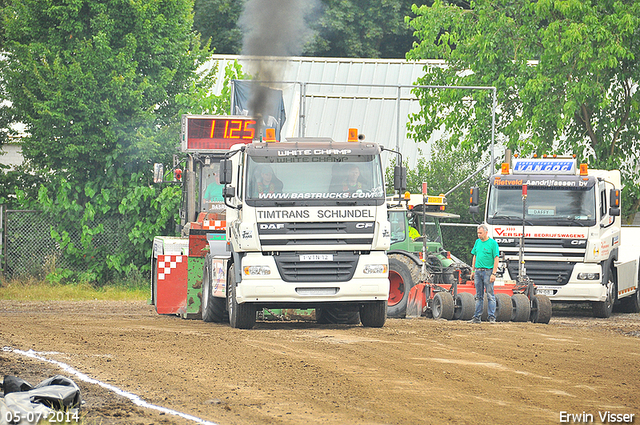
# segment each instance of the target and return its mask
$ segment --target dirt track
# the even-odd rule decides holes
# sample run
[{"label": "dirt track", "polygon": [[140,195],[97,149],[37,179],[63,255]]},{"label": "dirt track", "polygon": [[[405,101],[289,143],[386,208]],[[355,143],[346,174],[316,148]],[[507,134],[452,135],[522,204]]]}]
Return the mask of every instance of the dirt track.
[{"label": "dirt track", "polygon": [[254,330],[237,330],[225,326],[158,315],[144,302],[0,302],[0,363],[0,373],[22,377],[33,384],[61,372],[79,384],[85,404],[81,411],[85,424],[192,424],[197,422],[149,408],[138,407],[127,399],[97,385],[85,383],[51,363],[33,359],[13,350],[34,350],[45,358],[62,362],[95,379],[141,397],[144,401],[218,424],[447,424],[561,424],[561,412],[593,414],[594,423],[601,423],[598,412],[634,414],[634,423],[640,423],[640,314],[620,314],[608,319],[593,319],[587,311],[555,311],[550,325],[523,323],[473,324],[422,318],[409,320],[389,319],[383,329],[315,324],[311,322],[259,322]]}]

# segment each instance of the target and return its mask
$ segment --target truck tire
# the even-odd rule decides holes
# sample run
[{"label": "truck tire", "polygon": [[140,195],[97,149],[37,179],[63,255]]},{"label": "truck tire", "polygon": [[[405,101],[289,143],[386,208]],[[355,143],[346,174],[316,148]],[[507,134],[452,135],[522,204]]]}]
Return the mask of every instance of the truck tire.
[{"label": "truck tire", "polygon": [[365,303],[360,306],[360,316],[361,322],[363,327],[383,327],[386,321],[387,315],[387,301],[374,301],[376,302]]},{"label": "truck tire", "polygon": [[530,321],[534,323],[539,323],[548,324],[551,318],[552,314],[552,304],[550,300],[547,296],[541,294],[539,295],[535,295],[531,297],[531,302]]},{"label": "truck tire", "polygon": [[609,272],[607,277],[608,281],[606,286],[607,290],[607,295],[605,301],[592,302],[592,310],[594,317],[603,318],[607,318],[611,316],[613,310],[613,306],[616,300],[617,290],[615,281],[613,277],[613,270],[609,268]]},{"label": "truck tire", "polygon": [[[406,309],[410,291],[416,282],[412,274],[411,265],[411,260],[402,255],[389,256],[389,281],[390,285],[388,302],[387,303],[387,316],[393,318],[404,318],[406,315]],[[417,266],[414,267],[417,273]]]},{"label": "truck tire", "polygon": [[256,310],[254,306],[248,303],[239,304],[236,300],[236,293],[237,287],[235,279],[235,264],[230,267],[227,277],[228,284],[227,287],[227,306],[230,325],[232,328],[247,329],[251,329],[255,325],[256,319]]},{"label": "truck tire", "polygon": [[449,292],[439,292],[434,295],[432,302],[432,314],[434,319],[438,319],[442,318],[448,320],[453,319],[454,315],[454,302],[453,298]]},{"label": "truck tire", "polygon": [[201,302],[202,308],[202,319],[206,322],[211,322],[220,323],[228,320],[225,308],[226,307],[224,298],[212,296],[212,272],[210,268],[210,261],[207,259],[204,266],[202,289],[202,298]]},{"label": "truck tire", "polygon": [[359,311],[356,309],[336,307],[315,308],[316,320],[317,324],[340,324],[355,325],[360,324],[361,320]]},{"label": "truck tire", "polygon": [[621,306],[621,310],[626,313],[640,313],[640,285],[635,293],[620,300]]},{"label": "truck tire", "polygon": [[465,292],[461,292],[456,295],[454,302],[454,314],[453,319],[466,321],[470,320],[473,316],[475,312],[475,303],[474,296],[470,293]]},{"label": "truck tire", "polygon": [[511,321],[518,322],[528,322],[530,315],[530,300],[526,295],[522,294],[515,294],[511,297],[512,305],[512,310]]},{"label": "truck tire", "polygon": [[511,297],[507,294],[503,293],[495,293],[496,305],[495,318],[497,322],[506,322],[511,320],[512,312],[513,309]]}]

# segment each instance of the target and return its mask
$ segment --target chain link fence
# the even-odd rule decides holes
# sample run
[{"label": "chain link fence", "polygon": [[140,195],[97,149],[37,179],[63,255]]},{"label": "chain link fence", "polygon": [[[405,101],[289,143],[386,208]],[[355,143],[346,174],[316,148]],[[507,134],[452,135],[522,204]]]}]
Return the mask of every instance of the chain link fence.
[{"label": "chain link fence", "polygon": [[[55,218],[41,212],[29,210],[3,210],[0,205],[0,224],[2,237],[0,241],[0,268],[6,278],[41,277],[58,268],[68,269],[78,272],[86,271],[69,257],[65,256],[59,244],[51,235],[51,228],[58,224]],[[470,252],[477,237],[476,233],[477,225],[461,223],[441,223],[443,246],[455,256],[470,265],[471,261]],[[104,225],[104,231],[93,237],[91,242],[94,247],[114,253],[130,248],[126,232],[123,227],[124,221],[122,217],[102,218],[90,226]],[[69,233],[70,242],[77,246],[81,246],[81,228]]]},{"label": "chain link fence", "polygon": [[[57,240],[51,236],[51,229],[57,225],[58,221],[50,215],[38,211],[28,210],[4,210],[0,205],[0,225],[2,232],[1,251],[2,255],[0,265],[4,276],[9,279],[34,276],[41,277],[58,268],[64,268],[79,272],[86,271],[86,268],[77,265],[71,257],[65,256]],[[93,236],[90,244],[97,249],[103,249],[109,252],[116,252],[129,246],[122,216],[98,219],[88,225],[93,228],[102,224],[104,230],[99,234]],[[78,228],[69,232],[70,243],[78,247],[82,246],[81,235],[82,229]]]}]

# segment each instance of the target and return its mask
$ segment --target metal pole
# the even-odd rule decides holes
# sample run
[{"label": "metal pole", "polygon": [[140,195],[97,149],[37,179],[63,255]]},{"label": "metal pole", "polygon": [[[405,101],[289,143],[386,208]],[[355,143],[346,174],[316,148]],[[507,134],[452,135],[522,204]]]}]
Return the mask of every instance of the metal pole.
[{"label": "metal pole", "polygon": [[[396,121],[397,125],[396,138],[396,151],[400,152],[400,108],[401,90],[401,86],[398,86],[397,102],[397,116]],[[404,164],[397,164],[401,166]]]}]

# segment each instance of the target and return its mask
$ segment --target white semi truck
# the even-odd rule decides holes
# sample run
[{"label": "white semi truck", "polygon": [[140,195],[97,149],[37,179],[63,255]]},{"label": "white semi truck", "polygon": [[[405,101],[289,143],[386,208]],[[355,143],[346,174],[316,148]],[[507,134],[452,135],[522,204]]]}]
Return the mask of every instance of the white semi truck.
[{"label": "white semi truck", "polygon": [[[537,285],[537,293],[546,295],[554,302],[590,302],[595,317],[609,317],[615,304],[627,312],[640,312],[640,292],[638,288],[638,268],[640,261],[640,228],[621,227],[620,210],[620,196],[621,184],[619,171],[593,170],[571,158],[550,157],[526,159],[514,157],[506,160],[500,173],[490,177],[484,220],[488,226],[490,236],[498,242],[501,253],[500,274],[496,284],[516,280],[523,260],[525,273]],[[524,247],[521,258],[520,241],[524,229]]]},{"label": "white semi truck", "polygon": [[256,312],[265,308],[286,309],[315,309],[317,320],[321,322],[351,315],[359,318],[364,327],[382,327],[386,320],[389,289],[387,249],[390,245],[390,227],[387,217],[384,176],[380,154],[383,148],[375,143],[359,141],[356,132],[350,131],[350,142],[335,142],[329,139],[296,139],[283,142],[261,141],[233,146],[220,165],[220,180],[225,186],[223,195],[226,203],[226,241],[208,238],[210,251],[205,260],[202,288],[202,316],[205,321],[222,321],[227,318],[233,328],[251,328],[255,324]]}]

